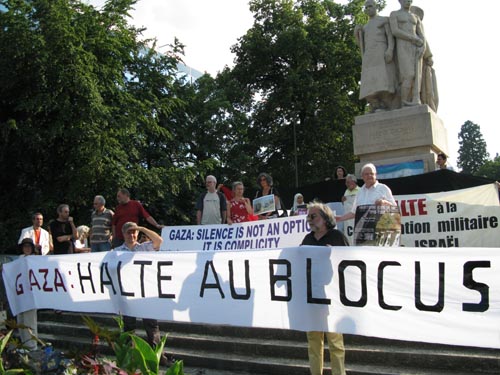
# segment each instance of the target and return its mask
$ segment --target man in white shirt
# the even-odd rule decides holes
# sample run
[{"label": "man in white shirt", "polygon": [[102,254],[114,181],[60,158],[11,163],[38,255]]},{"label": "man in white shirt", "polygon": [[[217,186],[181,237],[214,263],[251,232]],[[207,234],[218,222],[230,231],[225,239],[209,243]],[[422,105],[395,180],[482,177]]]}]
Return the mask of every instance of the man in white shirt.
[{"label": "man in white shirt", "polygon": [[222,224],[226,223],[227,207],[227,201],[223,193],[216,191],[217,181],[213,175],[206,176],[206,182],[207,192],[200,195],[196,204],[197,214],[197,225],[218,224]]},{"label": "man in white shirt", "polygon": [[22,240],[26,238],[31,238],[35,246],[35,254],[40,255],[46,255],[50,252],[51,248],[51,244],[49,232],[42,228],[43,222],[43,215],[39,212],[37,212],[32,215],[32,221],[33,225],[22,229],[18,242],[18,244],[21,244]]},{"label": "man in white shirt", "polygon": [[361,168],[361,176],[364,182],[364,184],[355,197],[351,211],[346,213],[342,216],[336,218],[337,222],[343,221],[355,218],[356,208],[362,205],[387,205],[396,206],[396,202],[389,187],[386,185],[378,182],[376,178],[376,169],[375,165],[368,163]]}]

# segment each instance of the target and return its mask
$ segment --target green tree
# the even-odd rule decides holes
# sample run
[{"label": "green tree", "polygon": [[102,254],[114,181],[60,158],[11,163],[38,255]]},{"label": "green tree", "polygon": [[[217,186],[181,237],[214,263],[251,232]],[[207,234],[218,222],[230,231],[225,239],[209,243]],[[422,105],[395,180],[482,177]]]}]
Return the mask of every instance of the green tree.
[{"label": "green tree", "polygon": [[496,180],[496,181],[500,181],[500,156],[498,153],[493,160],[489,160],[484,163],[478,170],[476,174],[476,175]]},{"label": "green tree", "polygon": [[475,174],[482,165],[487,161],[489,156],[485,140],[483,138],[479,125],[476,124],[470,121],[466,121],[462,126],[458,136],[459,140],[459,145],[457,165],[461,168],[463,173],[471,174]]},{"label": "green tree", "polygon": [[4,248],[14,244],[21,228],[28,225],[31,211],[40,210],[50,219],[54,217],[57,204],[64,202],[70,204],[77,223],[88,223],[93,195],[100,194],[106,195],[112,207],[117,186],[127,186],[153,209],[163,209],[161,218],[186,222],[190,212],[175,212],[176,193],[189,188],[197,173],[183,159],[183,155],[173,155],[167,146],[172,139],[170,117],[174,109],[185,104],[175,96],[176,67],[183,48],[176,41],[167,55],[159,55],[150,48],[154,41],[140,39],[141,31],[127,24],[128,13],[137,0],[109,0],[99,11],[83,2],[75,0],[0,0],[0,127],[1,131],[0,170],[4,182],[0,204],[0,243]]},{"label": "green tree", "polygon": [[341,5],[332,1],[312,0],[292,1],[252,0],[249,7],[254,14],[254,24],[231,50],[237,55],[232,73],[252,100],[252,121],[248,130],[248,140],[256,152],[247,170],[270,172],[280,184],[291,186],[315,182],[332,176],[336,165],[343,164],[352,169],[355,159],[353,154],[351,129],[355,116],[363,113],[365,105],[358,100],[360,68],[360,56],[353,38],[354,21],[362,15],[362,1],[353,1],[346,5]]}]

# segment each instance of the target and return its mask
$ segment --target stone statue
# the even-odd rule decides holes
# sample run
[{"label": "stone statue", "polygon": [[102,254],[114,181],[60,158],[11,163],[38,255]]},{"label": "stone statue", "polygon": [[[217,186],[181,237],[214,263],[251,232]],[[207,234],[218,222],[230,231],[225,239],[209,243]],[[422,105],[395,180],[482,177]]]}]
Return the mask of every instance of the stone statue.
[{"label": "stone statue", "polygon": [[412,13],[410,9],[412,2],[411,0],[399,0],[401,6],[400,10],[391,12],[390,17],[390,25],[392,33],[396,41],[396,55],[399,77],[401,101],[403,106],[417,105],[421,104],[420,94],[422,75],[423,58],[426,47],[426,42],[421,21],[419,17]]},{"label": "stone statue", "polygon": [[362,60],[362,67],[360,91],[359,99],[366,99],[370,106],[372,112],[391,109],[394,109],[394,96],[396,92],[396,68],[393,60],[394,46],[394,39],[392,35],[389,23],[389,18],[377,15],[377,6],[374,0],[367,0],[365,4],[365,13],[370,17],[369,22],[363,26],[356,25],[355,30],[355,38],[361,50]]},{"label": "stone statue", "polygon": [[[437,112],[439,101],[436,76],[433,65],[432,53],[429,46],[428,40],[426,38],[425,44],[425,48],[423,56],[422,73],[420,95],[421,102],[428,105],[435,112]],[[412,5],[409,10],[416,15],[422,23],[424,14],[422,9]],[[422,29],[423,31],[423,24]]]}]

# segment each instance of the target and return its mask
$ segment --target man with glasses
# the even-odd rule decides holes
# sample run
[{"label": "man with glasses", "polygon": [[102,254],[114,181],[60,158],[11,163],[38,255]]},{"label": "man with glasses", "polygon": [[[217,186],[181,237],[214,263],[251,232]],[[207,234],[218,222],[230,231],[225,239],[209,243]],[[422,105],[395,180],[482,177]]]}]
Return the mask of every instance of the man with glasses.
[{"label": "man with glasses", "polygon": [[227,207],[227,202],[224,194],[216,190],[217,182],[216,178],[211,175],[206,177],[205,183],[207,190],[207,192],[202,193],[199,197],[196,204],[197,213],[196,220],[198,225],[217,224],[221,224],[226,223]]},{"label": "man with glasses", "polygon": [[18,242],[18,244],[21,244],[23,239],[28,238],[32,239],[35,247],[35,254],[40,255],[47,255],[50,251],[50,237],[49,232],[42,228],[43,222],[43,215],[39,212],[37,212],[32,215],[32,221],[33,225],[22,229]]},{"label": "man with glasses", "polygon": [[76,227],[70,214],[69,206],[66,204],[60,204],[57,209],[58,218],[52,221],[49,226],[50,231],[53,241],[53,253],[56,255],[73,253],[74,247],[73,242],[78,236]]},{"label": "man with glasses", "polygon": [[[307,222],[312,231],[304,237],[301,245],[318,246],[349,246],[348,240],[343,233],[335,229],[336,223],[333,213],[327,205],[317,202],[311,202],[308,206]],[[311,331],[307,332],[308,346],[308,352],[311,375],[323,375],[324,351],[324,337],[326,336],[330,352],[330,358],[332,375],[345,375],[345,351],[343,339],[343,335],[338,333],[332,332]]]},{"label": "man with glasses", "polygon": [[91,251],[96,252],[107,251],[111,250],[111,242],[112,220],[114,213],[112,210],[105,207],[105,198],[101,195],[95,196],[93,204],[94,210],[91,215],[91,235],[90,237]]}]

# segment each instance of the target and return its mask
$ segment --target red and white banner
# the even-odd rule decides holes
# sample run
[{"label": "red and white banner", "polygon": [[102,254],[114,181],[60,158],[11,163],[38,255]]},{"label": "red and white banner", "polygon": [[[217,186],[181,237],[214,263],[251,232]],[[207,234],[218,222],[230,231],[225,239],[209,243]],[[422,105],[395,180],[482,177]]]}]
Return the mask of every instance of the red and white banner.
[{"label": "red and white banner", "polygon": [[400,209],[402,226],[401,245],[411,247],[499,247],[498,237],[500,233],[499,225],[500,219],[499,192],[495,183],[476,187],[447,192],[416,195],[395,196]]},{"label": "red and white banner", "polygon": [[14,314],[31,309],[55,309],[82,312],[95,312],[130,315],[164,320],[252,327],[330,331],[396,339],[482,347],[500,348],[500,248],[463,248],[319,247],[294,247],[281,249],[248,251],[146,252],[142,253],[120,252],[51,256],[28,256],[3,265],[3,277],[11,308]]}]

